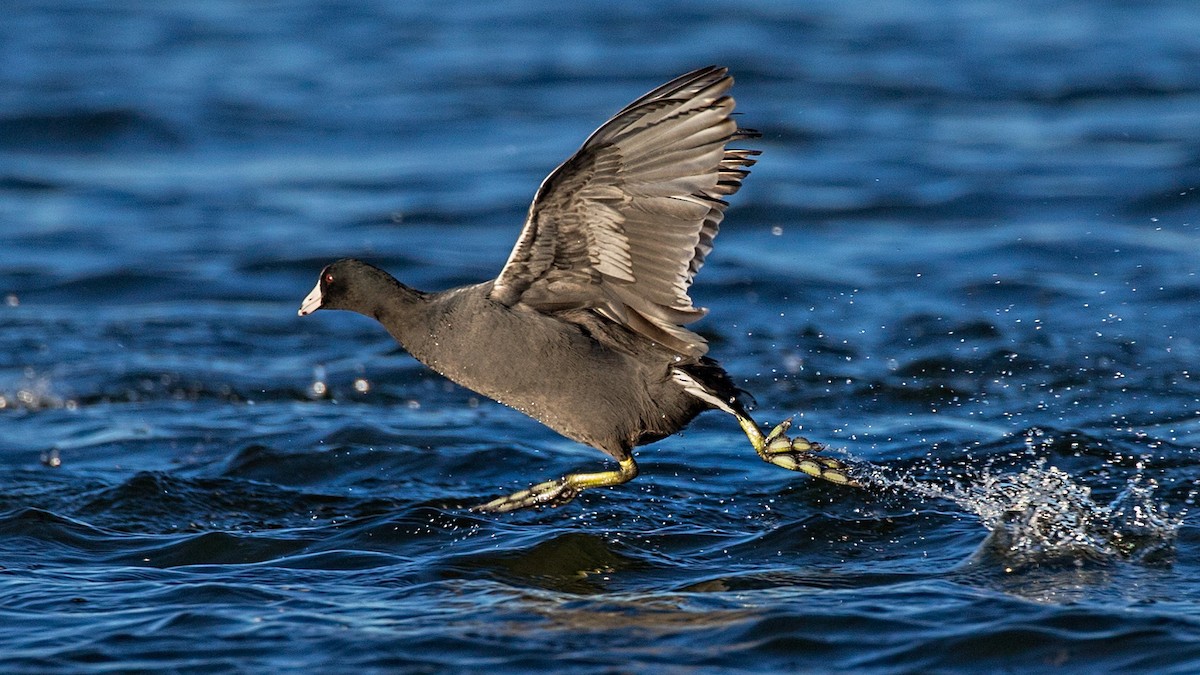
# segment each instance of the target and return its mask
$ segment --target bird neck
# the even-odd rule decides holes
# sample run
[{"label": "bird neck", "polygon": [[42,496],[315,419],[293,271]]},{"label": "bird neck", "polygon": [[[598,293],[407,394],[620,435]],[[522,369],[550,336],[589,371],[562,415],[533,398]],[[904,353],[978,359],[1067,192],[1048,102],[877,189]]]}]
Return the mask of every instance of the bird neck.
[{"label": "bird neck", "polygon": [[422,336],[428,334],[428,295],[392,279],[393,286],[392,292],[380,295],[378,301],[368,315],[380,322],[403,346],[408,347]]},{"label": "bird neck", "polygon": [[454,379],[450,371],[454,369],[454,358],[446,359],[455,354],[468,359],[479,325],[478,320],[487,297],[480,291],[484,286],[479,285],[432,293],[425,293],[401,286],[402,293],[392,295],[382,307],[378,319],[393,337],[415,358],[438,372]]}]

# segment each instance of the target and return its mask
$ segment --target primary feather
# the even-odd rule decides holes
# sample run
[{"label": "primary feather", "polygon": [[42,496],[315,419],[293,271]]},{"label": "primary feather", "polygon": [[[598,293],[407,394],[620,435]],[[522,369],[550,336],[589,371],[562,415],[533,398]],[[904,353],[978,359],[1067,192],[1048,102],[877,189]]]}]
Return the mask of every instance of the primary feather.
[{"label": "primary feather", "polygon": [[523,231],[491,291],[491,298],[510,307],[521,303],[539,311],[562,312],[587,308],[684,356],[699,357],[708,351],[704,339],[683,327],[703,316],[706,310],[694,306],[687,290],[710,252],[727,204],[721,198],[738,191],[758,151],[727,148],[729,142],[757,135],[752,131],[739,129],[732,117],[735,101],[726,93],[734,82],[723,67],[707,67],[679,77],[634,101],[593,133],[581,148],[543,181],[531,205]]}]

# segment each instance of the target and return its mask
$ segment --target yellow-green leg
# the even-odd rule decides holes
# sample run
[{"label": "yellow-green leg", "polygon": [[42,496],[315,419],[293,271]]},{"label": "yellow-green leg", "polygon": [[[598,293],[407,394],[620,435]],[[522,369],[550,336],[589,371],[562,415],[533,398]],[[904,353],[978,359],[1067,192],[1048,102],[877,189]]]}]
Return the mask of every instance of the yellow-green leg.
[{"label": "yellow-green leg", "polygon": [[618,470],[589,473],[581,473],[569,474],[560,479],[544,482],[514,493],[474,507],[472,511],[481,512],[501,513],[527,507],[561,506],[571,501],[584,489],[618,485],[629,481],[638,475],[638,468],[632,456],[619,461]]},{"label": "yellow-green leg", "polygon": [[790,440],[785,434],[792,424],[792,418],[788,419],[777,425],[765,438],[755,422],[747,416],[735,413],[741,427],[746,434],[757,453],[764,461],[789,470],[799,471],[816,478],[820,478],[837,484],[861,487],[861,484],[849,475],[849,467],[838,460],[818,454],[824,447],[799,436]]}]

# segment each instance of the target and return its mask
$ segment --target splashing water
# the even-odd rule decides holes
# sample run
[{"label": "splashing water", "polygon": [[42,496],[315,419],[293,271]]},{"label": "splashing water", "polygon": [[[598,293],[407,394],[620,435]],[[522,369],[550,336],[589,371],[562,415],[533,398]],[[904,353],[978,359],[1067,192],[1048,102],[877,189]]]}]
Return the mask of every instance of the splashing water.
[{"label": "splashing water", "polygon": [[4,384],[0,384],[0,410],[19,410],[34,411],[64,408],[70,410],[76,410],[79,404],[74,400],[64,398],[55,394],[50,377],[38,375],[32,368],[26,368],[22,379],[15,383],[15,388],[10,388]]},{"label": "splashing water", "polygon": [[1166,504],[1155,499],[1158,483],[1139,474],[1130,479],[1111,502],[1103,505],[1094,498],[1091,488],[1057,467],[1048,466],[1044,459],[1018,473],[993,473],[987,469],[968,483],[953,481],[947,485],[907,475],[893,480],[877,467],[872,470],[868,479],[871,484],[918,497],[947,500],[979,518],[991,534],[986,545],[1012,564],[1022,565],[1067,560],[1074,561],[1124,559],[1147,563],[1168,559],[1186,511],[1172,514]]}]

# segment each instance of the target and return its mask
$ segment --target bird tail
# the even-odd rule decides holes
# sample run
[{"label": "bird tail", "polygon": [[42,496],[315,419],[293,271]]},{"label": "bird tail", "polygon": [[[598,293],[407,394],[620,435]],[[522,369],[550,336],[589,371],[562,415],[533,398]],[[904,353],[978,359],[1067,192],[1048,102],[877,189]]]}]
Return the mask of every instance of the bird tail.
[{"label": "bird tail", "polygon": [[684,373],[709,396],[700,396],[708,401],[716,408],[723,409],[740,417],[748,417],[747,409],[753,406],[755,402],[752,395],[734,384],[731,378],[721,365],[713,359],[706,356],[694,362],[679,365],[674,368]]}]

